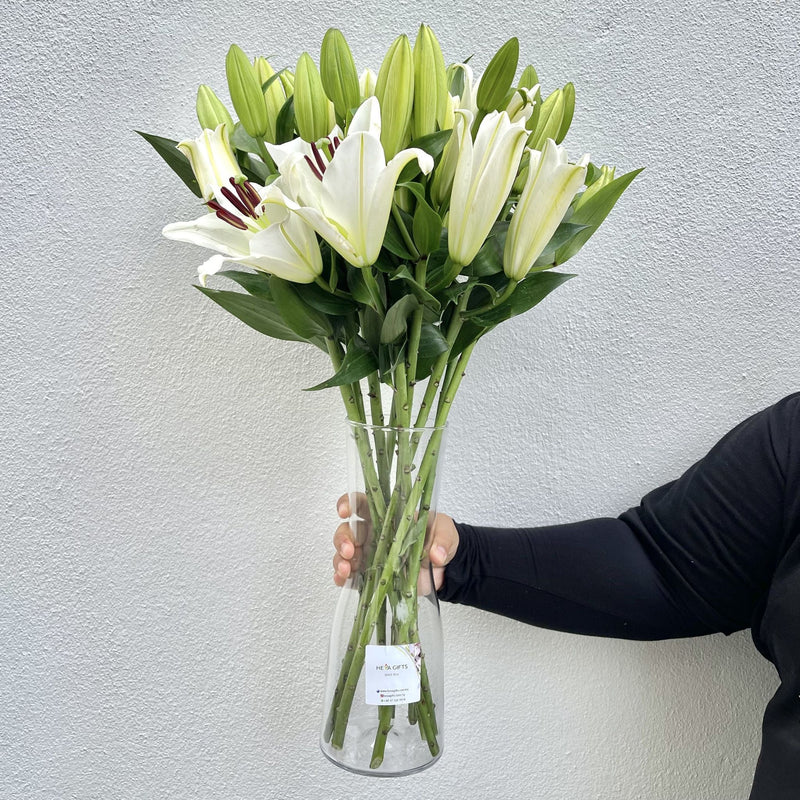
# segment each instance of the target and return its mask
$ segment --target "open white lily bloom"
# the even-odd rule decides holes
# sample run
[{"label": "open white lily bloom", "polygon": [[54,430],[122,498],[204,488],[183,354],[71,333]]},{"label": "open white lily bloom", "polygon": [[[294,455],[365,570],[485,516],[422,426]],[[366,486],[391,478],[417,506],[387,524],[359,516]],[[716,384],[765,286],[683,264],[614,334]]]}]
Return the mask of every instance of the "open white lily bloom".
[{"label": "open white lily bloom", "polygon": [[525,119],[512,123],[505,111],[488,113],[482,120],[474,144],[471,137],[472,114],[459,109],[456,113],[458,130],[458,160],[453,179],[448,226],[448,244],[450,257],[456,264],[467,265],[471,262],[486,239],[502,208],[513,185],[528,134],[525,128]]},{"label": "open white lily bloom", "polygon": [[249,183],[242,174],[230,145],[226,123],[221,123],[214,131],[205,130],[195,140],[185,140],[177,145],[189,160],[209,209],[215,213],[207,213],[195,220],[169,224],[161,231],[165,237],[198,245],[216,251],[198,270],[203,286],[207,276],[216,272],[227,262],[234,262],[298,283],[311,283],[322,271],[322,263],[317,240],[313,230],[300,220],[293,217],[275,198],[283,197],[277,187],[265,188]]},{"label": "open white lily bloom", "polygon": [[[378,259],[391,209],[395,187],[401,171],[412,159],[417,159],[421,170],[427,174],[433,167],[433,158],[420,148],[404,149],[387,163],[380,139],[380,108],[377,98],[371,96],[359,108],[354,116],[344,140],[330,148],[332,155],[328,161],[325,148],[312,147],[312,156],[297,152],[291,153],[282,161],[280,185],[284,205],[313,228],[350,264],[360,267],[370,266]],[[270,153],[275,157],[275,147],[269,146]]]},{"label": "open white lily bloom", "polygon": [[587,153],[577,164],[569,163],[565,147],[557,146],[554,140],[547,138],[543,151],[530,150],[530,160],[528,177],[512,217],[505,243],[503,262],[505,275],[518,282],[523,279],[544,249],[563,218],[575,195],[584,183],[589,157]]}]

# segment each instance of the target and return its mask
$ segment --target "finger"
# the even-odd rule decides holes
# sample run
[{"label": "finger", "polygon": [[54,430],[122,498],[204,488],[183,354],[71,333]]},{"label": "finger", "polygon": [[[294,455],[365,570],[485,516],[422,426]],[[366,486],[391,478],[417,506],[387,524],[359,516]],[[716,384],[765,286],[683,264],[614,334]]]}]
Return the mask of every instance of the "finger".
[{"label": "finger", "polygon": [[350,558],[354,555],[355,549],[350,523],[344,522],[338,526],[334,536],[333,543],[336,551],[346,558]]},{"label": "finger", "polygon": [[334,556],[333,563],[335,575],[338,575],[345,579],[349,577],[351,573],[351,565],[350,560],[343,558],[338,554]]},{"label": "finger", "polygon": [[437,514],[428,554],[431,562],[434,566],[443,567],[453,559],[458,546],[458,533],[452,518],[443,514]]},{"label": "finger", "polygon": [[355,506],[355,515],[365,520],[370,518],[369,505],[366,495],[362,492],[354,492],[349,494],[345,494],[340,497],[337,502],[337,512],[340,517],[346,518],[351,516],[353,506]]}]

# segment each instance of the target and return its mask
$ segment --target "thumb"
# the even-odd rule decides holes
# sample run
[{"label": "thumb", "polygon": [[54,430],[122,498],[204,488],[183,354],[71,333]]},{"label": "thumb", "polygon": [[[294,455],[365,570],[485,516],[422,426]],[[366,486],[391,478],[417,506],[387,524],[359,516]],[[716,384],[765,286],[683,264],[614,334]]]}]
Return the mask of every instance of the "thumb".
[{"label": "thumb", "polygon": [[429,559],[434,567],[443,567],[450,562],[455,555],[459,541],[459,535],[452,518],[444,514],[437,514],[437,516],[429,550]]}]

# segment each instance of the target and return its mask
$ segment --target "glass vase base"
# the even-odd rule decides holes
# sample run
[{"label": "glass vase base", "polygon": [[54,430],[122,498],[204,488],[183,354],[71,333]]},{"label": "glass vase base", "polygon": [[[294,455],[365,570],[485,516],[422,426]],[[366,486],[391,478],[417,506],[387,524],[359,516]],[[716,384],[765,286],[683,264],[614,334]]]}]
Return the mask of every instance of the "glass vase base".
[{"label": "glass vase base", "polygon": [[[330,762],[347,771],[356,774],[375,777],[400,777],[419,773],[434,765],[443,754],[443,746],[435,756],[431,754],[426,742],[420,740],[419,745],[410,746],[406,736],[390,731],[386,741],[384,758],[382,764],[374,769],[362,766],[369,763],[378,726],[372,726],[358,735],[352,728],[348,730],[348,737],[343,748],[338,750],[333,748],[326,742],[320,742],[321,751]],[[401,761],[404,766],[393,765],[397,760]]]}]

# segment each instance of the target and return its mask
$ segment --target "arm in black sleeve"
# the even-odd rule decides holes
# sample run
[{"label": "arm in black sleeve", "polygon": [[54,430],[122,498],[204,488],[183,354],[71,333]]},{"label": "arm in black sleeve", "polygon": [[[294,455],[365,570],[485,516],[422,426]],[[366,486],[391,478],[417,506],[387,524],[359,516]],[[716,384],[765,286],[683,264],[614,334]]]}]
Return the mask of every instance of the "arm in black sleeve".
[{"label": "arm in black sleeve", "polygon": [[795,395],[741,423],[680,478],[646,495],[638,506],[620,516],[549,527],[503,529],[472,526],[456,522],[460,540],[454,560],[448,565],[439,598],[474,606],[543,627],[577,633],[635,639],[660,639],[720,632],[729,633],[749,626],[755,609],[767,588],[784,543],[784,480],[786,437],[779,429],[788,404],[799,400]]}]

